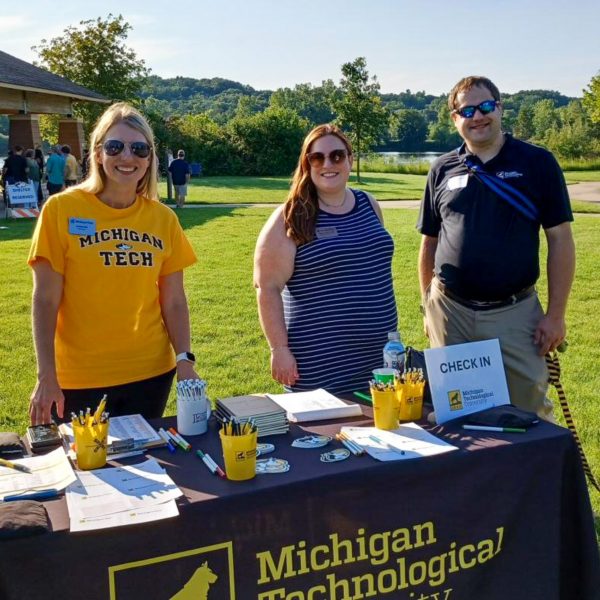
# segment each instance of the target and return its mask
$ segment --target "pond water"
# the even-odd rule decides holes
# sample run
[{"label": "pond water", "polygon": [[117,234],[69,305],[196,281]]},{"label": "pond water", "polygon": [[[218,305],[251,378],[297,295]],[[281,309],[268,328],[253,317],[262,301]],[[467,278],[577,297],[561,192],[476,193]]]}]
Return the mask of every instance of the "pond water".
[{"label": "pond water", "polygon": [[443,154],[442,152],[423,152],[419,153],[399,152],[377,152],[376,155],[383,158],[385,162],[400,164],[408,164],[424,162],[432,163],[435,159]]}]

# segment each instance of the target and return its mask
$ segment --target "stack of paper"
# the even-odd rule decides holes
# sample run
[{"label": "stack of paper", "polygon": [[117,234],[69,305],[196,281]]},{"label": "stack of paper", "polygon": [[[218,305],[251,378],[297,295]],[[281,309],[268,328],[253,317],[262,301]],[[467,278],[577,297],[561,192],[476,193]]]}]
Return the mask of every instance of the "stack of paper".
[{"label": "stack of paper", "polygon": [[313,391],[281,394],[268,394],[268,397],[280,406],[287,411],[288,419],[293,422],[302,422],[313,421],[361,416],[362,412],[360,406],[354,403],[347,404],[323,389],[318,389]]},{"label": "stack of paper", "polygon": [[12,462],[28,468],[31,472],[27,473],[3,466],[0,469],[0,501],[6,496],[16,496],[21,495],[25,496],[37,491],[51,491],[56,492],[65,488],[76,479],[75,475],[63,448],[58,448],[44,455],[15,459]]},{"label": "stack of paper", "polygon": [[216,400],[217,409],[216,416],[221,422],[232,417],[243,423],[253,420],[258,430],[258,437],[285,433],[290,429],[286,411],[267,396],[259,395],[247,395]]},{"label": "stack of paper", "polygon": [[179,514],[175,499],[183,494],[155,459],[149,457],[145,462],[134,465],[77,472],[77,480],[67,488],[66,497],[69,513],[71,531],[85,531],[141,523],[173,517]]}]

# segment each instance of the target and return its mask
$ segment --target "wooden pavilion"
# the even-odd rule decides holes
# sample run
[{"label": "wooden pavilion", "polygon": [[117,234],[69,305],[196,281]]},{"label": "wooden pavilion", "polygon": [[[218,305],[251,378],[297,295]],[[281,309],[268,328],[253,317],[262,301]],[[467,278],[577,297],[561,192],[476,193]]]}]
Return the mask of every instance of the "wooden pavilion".
[{"label": "wooden pavilion", "polygon": [[9,115],[9,148],[19,145],[25,148],[33,148],[40,143],[39,114],[57,114],[61,116],[59,123],[59,143],[69,145],[73,154],[80,160],[83,153],[84,137],[82,120],[73,117],[73,102],[92,102],[109,104],[110,100],[95,92],[43,69],[0,51],[0,114]]}]

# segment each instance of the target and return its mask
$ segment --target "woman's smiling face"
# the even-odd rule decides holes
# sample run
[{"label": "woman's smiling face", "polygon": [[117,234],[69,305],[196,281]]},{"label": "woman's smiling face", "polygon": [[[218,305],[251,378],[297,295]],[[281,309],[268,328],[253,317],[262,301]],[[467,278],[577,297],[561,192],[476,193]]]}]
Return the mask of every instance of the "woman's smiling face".
[{"label": "woman's smiling face", "polygon": [[336,163],[331,162],[330,152],[337,150],[341,150],[348,151],[343,141],[335,135],[326,135],[314,141],[309,149],[309,153],[319,152],[326,156],[322,166],[316,167],[310,166],[310,174],[313,182],[319,193],[335,193],[345,188],[351,171],[352,161],[352,156],[347,156],[342,160]]},{"label": "woman's smiling face", "polygon": [[105,186],[118,185],[126,188],[131,187],[135,194],[138,182],[142,179],[149,167],[152,154],[145,158],[141,158],[132,153],[130,144],[136,142],[149,143],[142,133],[122,122],[116,124],[108,130],[102,142],[109,140],[118,140],[125,143],[123,151],[116,155],[112,156],[107,155],[101,146],[97,148],[96,159],[102,167],[106,177]]}]

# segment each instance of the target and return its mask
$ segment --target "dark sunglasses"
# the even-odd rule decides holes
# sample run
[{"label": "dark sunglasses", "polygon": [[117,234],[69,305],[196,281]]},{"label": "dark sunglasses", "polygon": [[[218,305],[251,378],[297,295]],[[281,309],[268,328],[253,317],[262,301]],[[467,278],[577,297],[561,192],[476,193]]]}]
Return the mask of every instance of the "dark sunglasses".
[{"label": "dark sunglasses", "polygon": [[469,119],[473,117],[477,109],[483,115],[487,115],[495,110],[499,102],[495,100],[487,100],[477,105],[472,105],[463,107],[459,109],[456,109],[452,112],[459,114],[461,117]]},{"label": "dark sunglasses", "polygon": [[319,168],[323,166],[327,157],[328,157],[331,163],[335,165],[339,164],[347,158],[349,154],[346,149],[337,149],[332,151],[327,155],[321,152],[312,152],[307,154],[307,159],[310,165],[313,167]]},{"label": "dark sunglasses", "polygon": [[119,140],[111,139],[104,142],[102,146],[105,154],[109,156],[116,156],[123,152],[126,145],[129,146],[130,153],[140,158],[147,158],[151,152],[151,146],[145,142],[138,142],[126,143]]}]

